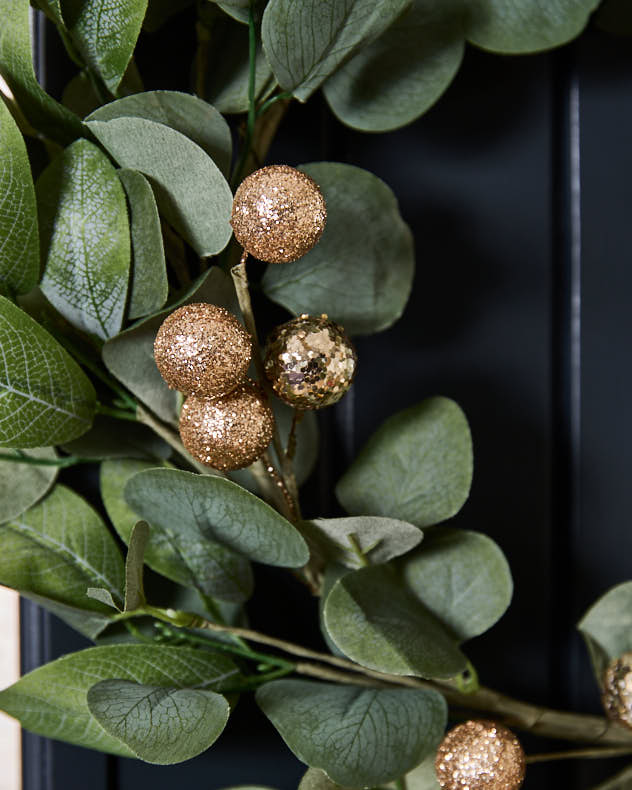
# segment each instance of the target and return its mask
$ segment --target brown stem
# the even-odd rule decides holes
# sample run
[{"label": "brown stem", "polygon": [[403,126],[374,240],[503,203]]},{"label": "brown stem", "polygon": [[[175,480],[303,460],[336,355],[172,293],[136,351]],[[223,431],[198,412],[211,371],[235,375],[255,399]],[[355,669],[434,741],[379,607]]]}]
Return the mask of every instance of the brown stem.
[{"label": "brown stem", "polygon": [[553,752],[530,755],[526,756],[526,763],[531,764],[543,762],[564,760],[569,759],[600,759],[624,756],[632,753],[632,747],[625,747],[597,748],[592,748]]}]

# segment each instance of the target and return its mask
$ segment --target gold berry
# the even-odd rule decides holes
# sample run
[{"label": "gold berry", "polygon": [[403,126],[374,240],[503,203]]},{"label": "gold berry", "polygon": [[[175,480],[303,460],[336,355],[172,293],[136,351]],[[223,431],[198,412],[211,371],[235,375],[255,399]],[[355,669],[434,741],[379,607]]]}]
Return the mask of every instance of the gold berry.
[{"label": "gold berry", "polygon": [[274,428],[274,416],[259,387],[249,380],[247,380],[226,396],[211,399],[192,395],[184,401],[180,417],[180,434],[184,446],[191,455],[203,464],[222,471],[236,470],[250,465],[262,455],[272,439]]},{"label": "gold berry", "polygon": [[327,215],[325,201],[317,184],[310,177],[298,170],[286,165],[272,165],[255,171],[242,182],[236,192],[230,221],[237,240],[247,252],[262,261],[273,263],[283,263],[293,261],[303,256],[317,243],[325,227]]},{"label": "gold berry", "polygon": [[226,394],[236,387],[245,378],[250,362],[252,351],[252,340],[250,335],[233,315],[222,307],[204,303],[195,303],[178,308],[164,320],[156,336],[154,346],[154,358],[160,373],[170,388],[179,390],[187,394],[197,394],[211,397]]},{"label": "gold berry", "polygon": [[341,399],[351,384],[355,373],[357,360],[355,349],[341,326],[324,315],[319,317],[303,315],[276,328],[269,338],[265,360],[265,370],[275,392],[285,402],[299,409],[316,409],[330,405]]},{"label": "gold berry", "polygon": [[608,717],[632,729],[632,652],[626,652],[609,664],[605,674],[602,695],[603,704]]}]

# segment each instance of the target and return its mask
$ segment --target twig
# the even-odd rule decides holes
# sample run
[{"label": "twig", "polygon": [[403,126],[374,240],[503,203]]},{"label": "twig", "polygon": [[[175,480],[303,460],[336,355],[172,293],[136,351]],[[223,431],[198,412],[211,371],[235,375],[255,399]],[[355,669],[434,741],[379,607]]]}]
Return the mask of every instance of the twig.
[{"label": "twig", "polygon": [[530,764],[571,759],[601,759],[625,756],[632,753],[632,747],[621,746],[623,747],[599,748],[592,748],[553,752],[530,755],[526,756],[526,763]]}]

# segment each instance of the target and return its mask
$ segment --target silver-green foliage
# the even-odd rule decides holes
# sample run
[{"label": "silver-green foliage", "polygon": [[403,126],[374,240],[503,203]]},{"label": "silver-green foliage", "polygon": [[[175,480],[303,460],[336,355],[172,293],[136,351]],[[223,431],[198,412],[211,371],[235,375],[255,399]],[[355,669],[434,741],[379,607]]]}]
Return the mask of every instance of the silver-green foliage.
[{"label": "silver-green foliage", "polygon": [[[53,485],[59,468],[54,465],[41,465],[29,463],[18,463],[6,460],[0,460],[0,524],[18,516],[37,502],[49,489]],[[32,458],[53,461],[57,457],[54,448],[34,448],[25,451],[7,450],[6,452],[17,460],[22,452]]]},{"label": "silver-green foliage", "polygon": [[586,640],[598,683],[601,685],[606,667],[614,659],[626,652],[632,651],[632,582],[625,582],[608,590],[586,613],[577,626]]}]

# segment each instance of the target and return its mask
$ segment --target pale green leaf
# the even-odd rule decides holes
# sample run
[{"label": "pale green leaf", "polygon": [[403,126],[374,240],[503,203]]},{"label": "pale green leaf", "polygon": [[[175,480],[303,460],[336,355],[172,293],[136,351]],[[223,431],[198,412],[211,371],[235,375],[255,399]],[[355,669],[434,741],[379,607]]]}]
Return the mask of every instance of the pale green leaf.
[{"label": "pale green leaf", "polygon": [[20,720],[25,728],[35,733],[99,750],[125,756],[134,756],[132,751],[119,740],[106,733],[91,714],[86,699],[88,690],[100,680],[119,679],[152,686],[208,689],[220,692],[240,677],[237,668],[227,657],[214,653],[182,647],[131,644],[96,647],[67,655],[28,674],[12,686],[0,692],[0,709]]},{"label": "pale green leaf", "polygon": [[[441,790],[438,782],[434,765],[436,755],[433,753],[428,757],[418,766],[405,776],[405,784],[406,790]],[[387,786],[389,790],[399,790],[394,782]]]},{"label": "pale green leaf", "polygon": [[326,774],[319,769],[315,768],[309,768],[302,778],[297,790],[347,790],[331,780]]},{"label": "pale green leaf", "polygon": [[465,415],[454,401],[444,397],[433,397],[388,418],[366,444],[350,468],[337,485],[336,494],[343,507],[351,514],[372,514],[399,518],[422,527],[434,525],[451,517],[459,511],[468,497],[472,479],[473,463],[471,435]]},{"label": "pale green leaf", "polygon": [[89,587],[85,593],[88,597],[120,612],[121,610],[120,606],[115,601],[110,592],[104,588]]},{"label": "pale green leaf", "polygon": [[37,193],[43,258],[46,262],[41,287],[43,293],[58,311],[74,326],[83,331],[105,339],[117,334],[122,324],[129,280],[130,256],[129,226],[124,191],[108,158],[100,149],[85,139],[74,143],[49,165],[37,181]]},{"label": "pale green leaf", "polygon": [[602,683],[604,672],[610,662],[624,653],[632,651],[632,581],[620,584],[610,589],[588,610],[580,621],[578,627],[587,642],[598,683]]},{"label": "pale green leaf", "polygon": [[143,521],[138,521],[131,531],[125,565],[125,611],[132,611],[141,607],[146,603],[143,578],[144,562],[144,556],[150,533],[149,525]]},{"label": "pale green leaf", "polygon": [[268,297],[297,315],[326,313],[334,320],[342,324],[349,334],[370,334],[387,328],[401,316],[410,294],[414,270],[414,252],[411,231],[401,217],[395,196],[386,184],[368,171],[346,164],[322,162],[299,166],[319,184],[327,203],[328,219],[322,238],[308,254],[290,265],[268,265],[263,281],[263,288]]},{"label": "pale green leaf", "polygon": [[79,438],[63,444],[63,449],[69,453],[80,457],[94,459],[117,458],[131,458],[160,460],[168,458],[171,454],[171,447],[147,427],[139,423],[130,422],[122,429],[120,420],[102,415],[97,415],[92,428]]},{"label": "pale green leaf", "polygon": [[398,778],[414,767],[436,747],[446,725],[447,707],[442,696],[434,690],[366,688],[308,681],[283,679],[267,683],[258,689],[256,697],[258,703],[296,756],[310,766],[320,768],[336,783],[353,787],[366,787]]},{"label": "pale green leaf", "polygon": [[0,97],[0,292],[8,294],[28,292],[38,283],[40,271],[39,246],[35,193],[27,151],[23,138],[7,107]]},{"label": "pale green leaf", "polygon": [[106,121],[90,121],[87,125],[116,161],[123,167],[138,170],[150,178],[162,213],[200,256],[211,256],[223,250],[231,237],[232,231],[229,221],[232,205],[232,192],[221,171],[209,156],[196,144],[180,133],[159,123],[142,118],[124,117]]},{"label": "pale green leaf", "polygon": [[[57,476],[58,467],[53,465],[40,465],[0,460],[0,524],[20,515],[44,496],[53,484]],[[22,451],[29,457],[45,460],[53,460],[57,457],[54,448],[49,447],[21,451],[15,450],[6,450],[0,454],[7,454],[17,458]]]},{"label": "pale green leaf", "polygon": [[96,640],[99,636],[112,622],[113,610],[107,613],[94,611],[88,608],[82,608],[61,603],[57,601],[31,593],[22,592],[21,595],[43,607],[61,619],[68,625],[79,633],[91,640]]},{"label": "pale green leaf", "polygon": [[77,437],[90,428],[95,410],[96,396],[93,386],[75,361],[49,334],[24,312],[0,295],[0,346],[2,353],[0,364],[0,447],[37,447],[57,444]]}]

